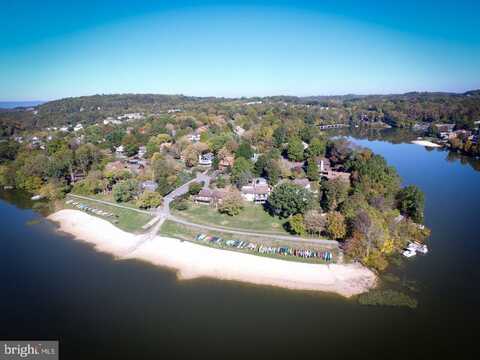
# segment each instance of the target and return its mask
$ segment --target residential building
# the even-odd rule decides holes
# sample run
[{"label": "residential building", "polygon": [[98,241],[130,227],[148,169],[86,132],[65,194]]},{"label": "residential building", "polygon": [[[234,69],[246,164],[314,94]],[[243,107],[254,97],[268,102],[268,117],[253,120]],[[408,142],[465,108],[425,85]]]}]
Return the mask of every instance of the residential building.
[{"label": "residential building", "polygon": [[234,156],[227,156],[225,157],[219,161],[219,170],[224,171],[228,169],[233,167],[235,160]]},{"label": "residential building", "polygon": [[198,161],[199,165],[206,166],[211,166],[213,161],[214,157],[213,153],[207,153],[199,155]]},{"label": "residential building", "polygon": [[301,178],[303,179],[297,179],[293,180],[293,182],[294,184],[299,186],[307,190],[311,190],[311,185],[309,180],[305,178]]},{"label": "residential building", "polygon": [[153,192],[157,190],[158,186],[158,185],[155,181],[149,180],[145,181],[140,184],[142,190],[152,191]]},{"label": "residential building", "polygon": [[254,178],[248,185],[242,186],[241,190],[241,194],[244,199],[251,202],[258,203],[265,203],[270,195],[271,189],[267,182],[265,178]]}]

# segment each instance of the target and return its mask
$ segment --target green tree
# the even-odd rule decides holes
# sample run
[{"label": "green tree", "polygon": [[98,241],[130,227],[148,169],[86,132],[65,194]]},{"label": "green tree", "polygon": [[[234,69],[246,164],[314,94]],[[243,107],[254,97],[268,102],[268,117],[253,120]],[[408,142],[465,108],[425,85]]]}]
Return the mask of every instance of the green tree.
[{"label": "green tree", "polygon": [[340,179],[333,179],[322,183],[323,190],[322,207],[327,210],[332,211],[336,210],[339,206],[343,202],[347,199],[350,186],[347,182]]},{"label": "green tree", "polygon": [[310,192],[299,186],[289,183],[283,183],[275,187],[268,199],[267,206],[272,213],[285,218],[298,213],[304,213],[311,204],[312,202],[312,196]]},{"label": "green tree", "polygon": [[133,199],[137,192],[138,186],[137,180],[132,179],[124,180],[119,182],[113,186],[112,193],[113,197],[116,202],[127,202]]},{"label": "green tree", "polygon": [[287,150],[288,158],[293,161],[302,161],[304,157],[304,148],[302,142],[299,138],[294,138],[289,141]]},{"label": "green tree", "polygon": [[289,230],[294,234],[297,234],[302,236],[305,235],[306,231],[304,223],[304,218],[302,214],[297,214],[292,216],[289,220],[288,225]]},{"label": "green tree", "polygon": [[307,162],[306,175],[309,180],[314,181],[318,181],[319,179],[319,169],[317,163],[314,158],[309,158]]},{"label": "green tree", "polygon": [[273,186],[277,184],[279,180],[281,174],[281,170],[279,166],[278,161],[272,160],[270,161],[269,161],[265,167],[264,175],[268,181],[269,184]]},{"label": "green tree", "polygon": [[233,183],[240,187],[247,184],[252,178],[253,165],[250,161],[243,157],[236,158],[236,160],[232,168],[231,175],[231,179]]},{"label": "green tree", "polygon": [[162,203],[162,196],[157,192],[150,191],[146,190],[138,198],[136,203],[138,207],[143,209],[154,208],[159,207]]},{"label": "green tree", "polygon": [[424,217],[424,203],[425,201],[424,194],[418,187],[414,185],[410,185],[399,191],[397,197],[398,209],[404,214],[410,217],[414,221],[418,223],[423,223]]},{"label": "green tree", "polygon": [[249,159],[253,157],[254,152],[251,146],[248,142],[242,142],[239,146],[235,153],[235,157],[237,158],[242,157],[248,160]]},{"label": "green tree", "polygon": [[323,156],[325,155],[326,145],[326,141],[320,138],[315,138],[310,142],[309,147],[307,150],[308,156],[311,157]]}]

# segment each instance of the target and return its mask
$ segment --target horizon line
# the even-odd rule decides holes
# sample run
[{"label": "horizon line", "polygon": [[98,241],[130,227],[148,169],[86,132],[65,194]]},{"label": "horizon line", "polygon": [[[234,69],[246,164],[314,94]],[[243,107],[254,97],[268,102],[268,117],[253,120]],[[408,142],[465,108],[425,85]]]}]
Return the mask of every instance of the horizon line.
[{"label": "horizon line", "polygon": [[59,100],[85,97],[102,96],[127,95],[148,95],[171,96],[180,96],[198,98],[232,99],[230,100],[257,98],[282,97],[294,97],[298,98],[317,97],[333,97],[356,96],[388,96],[403,95],[415,93],[424,94],[458,94],[460,95],[476,91],[480,91],[480,87],[462,91],[453,91],[431,90],[426,91],[414,90],[403,92],[377,93],[354,93],[332,94],[298,95],[286,94],[264,95],[254,95],[248,96],[244,95],[238,96],[229,96],[207,95],[200,96],[198,95],[168,93],[138,92],[123,92],[101,93],[97,93],[84,95],[70,96],[66,96],[57,98],[41,100],[36,99],[22,100],[0,100],[0,103],[17,102],[19,103],[24,102],[41,102],[45,103]]}]

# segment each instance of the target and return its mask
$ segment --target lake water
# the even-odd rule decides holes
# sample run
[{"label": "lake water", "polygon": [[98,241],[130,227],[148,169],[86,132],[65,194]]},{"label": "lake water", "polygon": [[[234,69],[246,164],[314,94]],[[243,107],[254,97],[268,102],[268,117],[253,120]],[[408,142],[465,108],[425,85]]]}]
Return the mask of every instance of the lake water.
[{"label": "lake water", "polygon": [[32,107],[43,104],[45,102],[43,101],[0,101],[0,108],[3,109],[12,109],[18,107]]},{"label": "lake water", "polygon": [[59,339],[62,359],[102,359],[243,358],[341,358],[372,359],[376,358],[429,359],[433,356],[472,359],[479,327],[480,246],[479,225],[480,203],[478,163],[455,160],[445,152],[408,144],[392,144],[380,141],[354,140],[381,154],[398,169],[406,184],[417,184],[426,192],[426,223],[433,230],[429,243],[431,254],[407,260],[396,272],[404,283],[415,282],[419,306],[415,311],[403,308],[365,307],[333,295],[299,292],[205,279],[179,283],[172,272],[135,261],[115,261],[108,255],[95,252],[90,246],[55,232],[53,225],[45,221],[27,226],[28,221],[44,219],[30,208],[31,202],[15,193],[3,193],[4,200],[0,202],[1,243],[0,258],[0,339]]}]

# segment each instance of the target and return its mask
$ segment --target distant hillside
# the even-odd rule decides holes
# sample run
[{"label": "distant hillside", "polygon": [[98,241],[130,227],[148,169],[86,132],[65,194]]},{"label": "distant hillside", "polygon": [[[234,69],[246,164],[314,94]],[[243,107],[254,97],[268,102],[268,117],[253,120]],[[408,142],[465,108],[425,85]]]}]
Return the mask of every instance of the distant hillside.
[{"label": "distant hillside", "polygon": [[[194,97],[179,95],[134,94],[99,95],[69,98],[52,101],[30,108],[20,108],[8,110],[0,109],[0,124],[3,135],[9,135],[19,129],[43,128],[49,126],[59,126],[81,122],[85,124],[97,122],[109,116],[117,116],[125,113],[140,112],[151,114],[165,113],[170,109],[181,109],[190,113],[215,113],[231,115],[252,103],[258,116],[270,110],[284,111],[285,104],[307,106],[310,112],[314,115],[320,111],[331,111],[328,118],[330,122],[356,121],[366,119],[372,121],[382,121],[398,127],[408,126],[415,122],[439,122],[471,123],[480,119],[480,89],[461,94],[451,93],[440,93],[414,92],[402,94],[378,95],[310,96],[306,97],[282,96],[231,99],[210,97]],[[297,114],[291,111],[286,115],[304,117],[309,115],[304,111]]]}]

